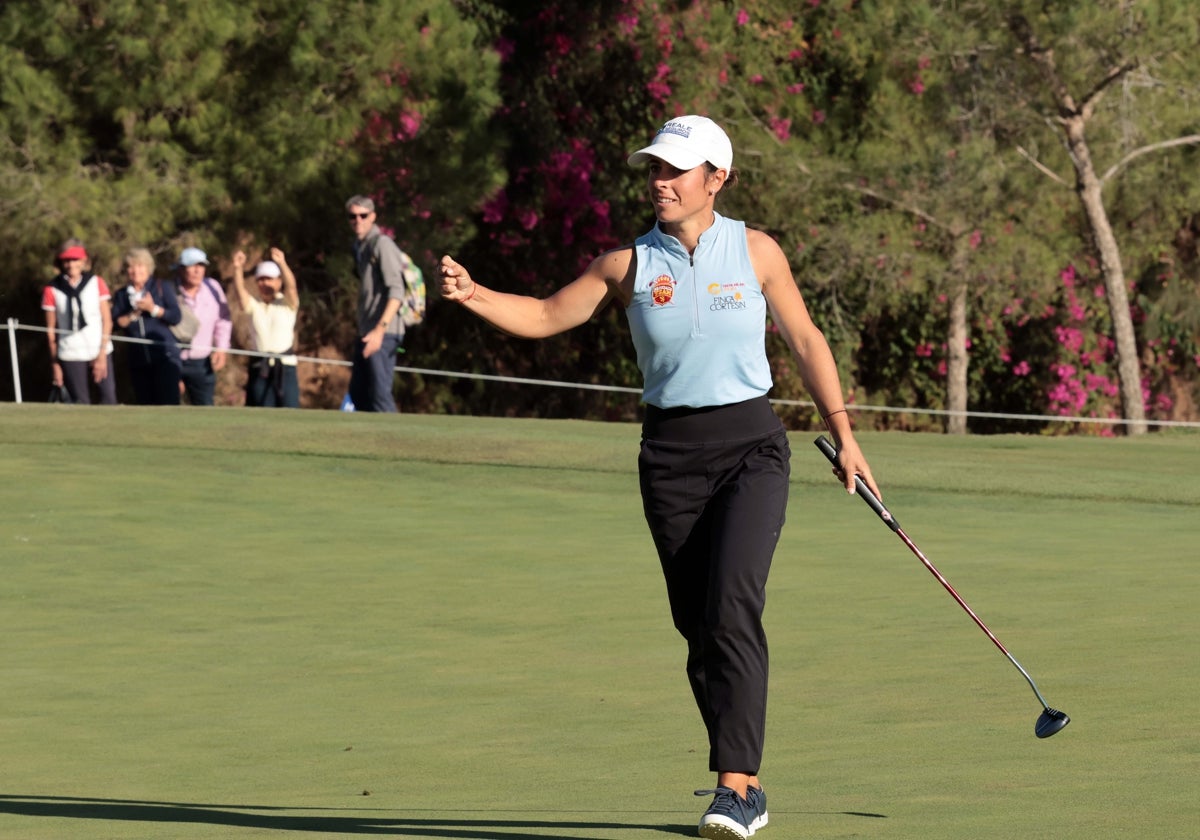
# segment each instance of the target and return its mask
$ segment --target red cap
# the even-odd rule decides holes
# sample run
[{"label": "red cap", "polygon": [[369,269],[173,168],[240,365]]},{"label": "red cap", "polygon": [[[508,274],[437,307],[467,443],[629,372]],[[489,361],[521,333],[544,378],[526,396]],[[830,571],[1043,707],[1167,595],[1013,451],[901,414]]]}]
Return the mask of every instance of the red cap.
[{"label": "red cap", "polygon": [[62,261],[77,259],[82,260],[87,260],[87,253],[84,247],[76,245],[67,248],[58,255],[57,260]]}]

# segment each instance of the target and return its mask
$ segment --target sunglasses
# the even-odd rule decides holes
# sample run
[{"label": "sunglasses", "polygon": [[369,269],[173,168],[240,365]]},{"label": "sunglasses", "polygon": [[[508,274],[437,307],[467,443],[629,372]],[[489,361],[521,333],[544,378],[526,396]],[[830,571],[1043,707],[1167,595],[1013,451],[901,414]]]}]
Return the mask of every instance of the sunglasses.
[{"label": "sunglasses", "polygon": [[366,219],[372,214],[368,212],[366,213],[361,213],[349,212],[348,215],[348,219],[352,220],[357,219]]}]

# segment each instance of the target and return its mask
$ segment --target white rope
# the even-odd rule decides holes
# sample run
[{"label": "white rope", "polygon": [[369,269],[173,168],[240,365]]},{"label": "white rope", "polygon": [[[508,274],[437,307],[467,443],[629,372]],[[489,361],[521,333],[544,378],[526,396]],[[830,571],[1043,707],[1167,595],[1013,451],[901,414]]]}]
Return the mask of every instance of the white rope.
[{"label": "white rope", "polygon": [[[1135,423],[1161,427],[1200,428],[1200,422],[1152,420],[1134,421],[1121,418],[1109,418],[972,411],[963,411],[860,404],[846,404],[846,410],[852,411],[949,417],[953,416],[1020,421],[1075,423],[1113,425],[1129,425]],[[393,369],[399,373],[549,387],[566,388],[640,395],[643,389],[624,386],[618,386],[452,371],[396,365]],[[316,364],[351,367],[352,361],[296,355],[298,361]],[[250,357],[269,358],[295,354],[274,354],[248,350],[226,349],[225,353]],[[21,324],[10,318],[6,329],[48,333],[48,328]],[[815,403],[803,400],[771,399],[771,403],[776,405],[815,408]],[[155,344],[152,340],[113,335],[112,341],[142,344]],[[190,347],[181,343],[180,348]],[[61,334],[69,331],[57,330]]]},{"label": "white rope", "polygon": [[[1016,414],[1008,413],[912,408],[857,404],[846,404],[847,410],[868,411],[890,413],[984,418],[1029,421],[1046,421],[1103,424],[1107,425],[1139,423],[1165,427],[1177,427],[1200,428],[1200,422],[1184,421],[1164,421],[1147,419],[1140,421],[1129,420],[1121,418],[1104,418],[1073,416]],[[808,406],[815,406],[809,401],[771,400],[774,404]]]}]

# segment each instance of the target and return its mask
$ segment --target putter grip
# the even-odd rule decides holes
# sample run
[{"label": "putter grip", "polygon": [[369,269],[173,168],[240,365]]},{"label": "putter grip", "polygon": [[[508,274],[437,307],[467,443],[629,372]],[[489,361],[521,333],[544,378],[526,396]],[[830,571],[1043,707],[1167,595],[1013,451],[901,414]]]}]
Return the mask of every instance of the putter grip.
[{"label": "putter grip", "polygon": [[[884,505],[859,476],[855,474],[855,484],[856,492],[864,501],[892,531],[899,531],[899,524]],[[837,458],[837,451],[833,445],[824,435],[816,437],[814,443],[817,447],[834,466],[840,468]]]}]

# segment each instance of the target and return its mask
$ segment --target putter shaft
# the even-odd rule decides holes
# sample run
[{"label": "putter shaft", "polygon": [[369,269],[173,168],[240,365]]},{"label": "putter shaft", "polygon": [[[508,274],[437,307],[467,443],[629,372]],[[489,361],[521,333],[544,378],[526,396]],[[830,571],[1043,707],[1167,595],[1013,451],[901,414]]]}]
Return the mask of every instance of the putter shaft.
[{"label": "putter shaft", "polygon": [[[960,606],[1022,675],[1029,685],[1045,711],[1052,711],[1041,694],[1034,681],[1025,669],[1000,641],[902,529],[896,519],[864,482],[860,476],[855,475],[855,491],[877,515],[887,527],[897,534],[905,544],[918,558],[927,569],[951,595]],[[817,447],[835,467],[840,467],[837,460],[837,451],[829,440],[823,436],[819,436],[814,442]]]}]

